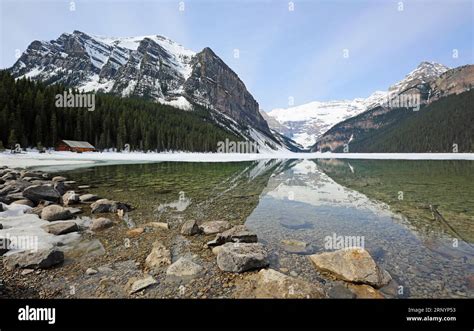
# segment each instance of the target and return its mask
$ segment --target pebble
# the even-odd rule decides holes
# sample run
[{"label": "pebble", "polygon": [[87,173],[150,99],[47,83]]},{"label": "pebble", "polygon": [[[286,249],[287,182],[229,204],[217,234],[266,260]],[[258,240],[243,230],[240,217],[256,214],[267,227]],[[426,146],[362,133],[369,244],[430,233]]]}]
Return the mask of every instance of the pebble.
[{"label": "pebble", "polygon": [[92,268],[88,268],[86,271],[86,274],[89,275],[93,275],[98,273],[98,271]]}]

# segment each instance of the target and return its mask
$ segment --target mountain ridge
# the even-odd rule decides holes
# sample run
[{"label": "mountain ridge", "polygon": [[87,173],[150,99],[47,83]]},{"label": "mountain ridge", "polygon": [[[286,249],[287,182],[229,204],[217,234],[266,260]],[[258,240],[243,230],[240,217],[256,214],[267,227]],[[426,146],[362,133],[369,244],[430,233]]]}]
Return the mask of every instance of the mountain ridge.
[{"label": "mountain ridge", "polygon": [[[424,83],[432,80],[448,70],[449,68],[436,62],[422,61],[417,67],[406,75],[403,79],[392,85],[385,91],[375,91],[366,98],[356,98],[352,100],[333,100],[324,102],[320,101],[315,101],[294,107],[286,108],[277,108],[267,113],[272,119],[273,126],[271,128],[280,132],[284,132],[297,142],[307,148],[312,146],[319,139],[333,126],[390,100],[390,95],[396,95],[403,92],[414,85]],[[275,126],[274,119],[280,124]]]},{"label": "mountain ridge", "polygon": [[281,145],[282,140],[275,137],[260,113],[258,103],[235,72],[208,47],[199,52],[194,52],[163,36],[153,35],[134,37],[109,37],[92,35],[76,30],[71,33],[63,33],[57,39],[49,41],[33,41],[9,71],[15,78],[28,78],[41,81],[49,85],[57,83],[84,91],[104,92],[123,97],[141,97],[190,111],[195,104],[208,108],[217,125],[221,126],[230,125],[226,129],[248,140],[258,139],[261,150],[297,149],[296,145]]}]

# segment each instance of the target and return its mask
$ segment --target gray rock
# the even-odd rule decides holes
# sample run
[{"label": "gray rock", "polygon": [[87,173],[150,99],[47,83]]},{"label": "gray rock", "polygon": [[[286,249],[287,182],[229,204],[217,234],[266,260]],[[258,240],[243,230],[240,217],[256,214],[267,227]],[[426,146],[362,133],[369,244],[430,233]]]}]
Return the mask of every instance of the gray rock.
[{"label": "gray rock", "polygon": [[98,271],[92,268],[88,268],[86,271],[86,275],[93,275],[98,273]]},{"label": "gray rock", "polygon": [[8,252],[10,247],[10,243],[11,243],[9,239],[5,238],[0,238],[0,256],[1,256],[7,252]]},{"label": "gray rock", "polygon": [[64,256],[63,252],[58,250],[52,249],[39,250],[41,251],[33,252],[27,251],[9,255],[4,257],[4,264],[7,269],[11,270],[15,268],[30,269],[46,269],[58,264],[62,263],[64,260]]},{"label": "gray rock", "polygon": [[312,224],[304,220],[294,219],[283,219],[285,220],[281,220],[280,223],[283,227],[294,230],[312,228],[313,226]]},{"label": "gray rock", "polygon": [[43,229],[47,232],[55,235],[59,235],[66,234],[72,232],[78,231],[79,229],[76,223],[74,222],[60,222],[58,223],[50,224],[42,226]]},{"label": "gray rock", "polygon": [[196,277],[200,275],[203,271],[203,267],[189,259],[190,258],[182,257],[175,262],[169,266],[166,272],[167,276],[176,279],[184,280],[188,280]]},{"label": "gray rock", "polygon": [[0,202],[0,212],[1,212],[5,211],[5,207],[4,207],[3,203]]},{"label": "gray rock", "polygon": [[17,200],[13,202],[12,203],[12,204],[25,205],[25,206],[34,207],[35,205],[31,200],[27,199],[19,199],[21,200]]},{"label": "gray rock", "polygon": [[91,209],[92,213],[109,213],[107,212],[115,213],[119,210],[123,210],[126,212],[130,211],[131,209],[129,205],[119,202],[106,199],[101,199],[96,201],[91,204]]},{"label": "gray rock", "polygon": [[36,203],[38,203],[42,200],[52,201],[53,202],[58,203],[60,199],[60,194],[56,191],[52,185],[33,185],[26,188],[23,192],[23,196],[27,198]]},{"label": "gray rock", "polygon": [[61,176],[56,176],[52,178],[52,181],[55,182],[63,182],[67,180],[65,177]]},{"label": "gray rock", "polygon": [[289,253],[296,254],[307,254],[311,253],[309,245],[305,242],[297,240],[287,239],[289,240],[283,240],[281,241],[283,250],[284,250]]},{"label": "gray rock", "polygon": [[67,220],[72,218],[73,217],[72,213],[68,209],[58,205],[49,205],[51,206],[44,207],[41,212],[41,218],[48,221]]},{"label": "gray rock", "polygon": [[244,288],[238,287],[236,291],[238,298],[289,298],[293,299],[300,298],[326,298],[327,296],[321,284],[315,283],[310,283],[300,279],[291,277],[272,269],[263,269],[258,272],[258,274],[249,276],[247,280],[250,281],[242,287]]},{"label": "gray rock", "polygon": [[63,195],[68,191],[68,186],[65,185],[64,182],[54,182],[53,186],[56,191],[62,196]]},{"label": "gray rock", "polygon": [[80,195],[76,193],[73,191],[68,191],[62,196],[63,204],[66,206],[73,204],[79,203],[80,201]]},{"label": "gray rock", "polygon": [[110,227],[114,225],[113,221],[107,218],[101,217],[102,218],[93,219],[90,228],[93,231],[97,231],[105,229]]},{"label": "gray rock", "polygon": [[228,242],[245,243],[256,243],[258,240],[257,235],[246,228],[245,225],[239,225],[216,235],[216,237],[214,240],[207,243],[209,247],[222,245]]},{"label": "gray rock", "polygon": [[78,208],[65,208],[68,209],[71,213],[73,215],[77,215],[82,213],[83,212],[82,209]]},{"label": "gray rock", "polygon": [[171,253],[161,242],[157,241],[153,243],[152,249],[145,261],[145,266],[147,270],[153,273],[157,273],[161,267],[171,264]]},{"label": "gray rock", "polygon": [[227,230],[231,228],[231,224],[229,222],[225,221],[209,221],[201,224],[199,227],[204,234],[214,234]]},{"label": "gray rock", "polygon": [[83,194],[85,195],[80,195],[79,200],[80,198],[80,202],[86,203],[87,202],[92,202],[96,201],[100,199],[97,195],[91,194]]},{"label": "gray rock", "polygon": [[389,283],[391,279],[391,277],[388,272],[379,267],[366,250],[362,248],[347,248],[336,251],[321,253],[309,256],[310,259],[319,270],[332,273],[337,278],[350,282],[362,284],[367,284],[379,288]]},{"label": "gray rock", "polygon": [[132,294],[140,291],[150,286],[158,283],[152,276],[148,276],[144,278],[134,281],[131,286],[130,289],[129,293]]},{"label": "gray rock", "polygon": [[331,289],[327,292],[330,298],[344,299],[351,299],[356,297],[356,295],[346,287],[341,284],[337,284],[330,288]]},{"label": "gray rock", "polygon": [[227,243],[222,245],[217,255],[217,263],[219,268],[223,271],[238,273],[246,271],[265,267],[269,265],[268,256],[262,244],[257,243]]},{"label": "gray rock", "polygon": [[188,220],[182,225],[181,230],[181,234],[184,235],[191,236],[197,234],[199,234],[201,231],[196,221],[194,220]]},{"label": "gray rock", "polygon": [[20,170],[20,178],[22,179],[26,177],[34,178],[38,178],[42,175],[38,172],[35,172],[26,170],[22,170],[21,172]]}]

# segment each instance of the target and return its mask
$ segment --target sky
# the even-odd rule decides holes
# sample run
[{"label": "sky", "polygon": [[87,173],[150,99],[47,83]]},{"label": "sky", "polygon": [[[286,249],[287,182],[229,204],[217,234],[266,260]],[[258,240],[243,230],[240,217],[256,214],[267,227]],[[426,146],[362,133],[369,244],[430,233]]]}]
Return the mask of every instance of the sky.
[{"label": "sky", "polygon": [[0,68],[10,67],[33,40],[53,40],[63,33],[78,30],[91,34],[120,37],[158,34],[165,36],[194,51],[209,47],[236,72],[265,111],[316,101],[343,100],[369,96],[375,90],[384,90],[401,79],[423,61],[435,61],[451,67],[474,63],[474,0],[308,0],[304,1],[260,0],[186,0],[182,1],[144,0],[66,0],[0,0]]}]

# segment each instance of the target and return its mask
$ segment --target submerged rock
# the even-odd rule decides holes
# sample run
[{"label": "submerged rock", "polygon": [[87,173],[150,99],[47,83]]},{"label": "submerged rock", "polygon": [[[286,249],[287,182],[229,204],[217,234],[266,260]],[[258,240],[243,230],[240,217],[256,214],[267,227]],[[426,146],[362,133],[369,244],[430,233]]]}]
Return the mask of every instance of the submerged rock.
[{"label": "submerged rock", "polygon": [[216,237],[214,240],[207,243],[209,247],[222,245],[228,242],[243,243],[256,243],[258,240],[257,235],[246,228],[245,225],[239,225],[216,235]]},{"label": "submerged rock", "polygon": [[201,224],[199,227],[204,234],[214,234],[230,229],[231,227],[230,223],[226,221],[209,221]]},{"label": "submerged rock", "polygon": [[300,279],[288,276],[273,269],[264,269],[259,271],[256,275],[252,275],[241,285],[237,286],[236,293],[236,298],[326,298],[327,296],[321,284],[317,283],[310,283]]},{"label": "submerged rock", "polygon": [[254,269],[262,268],[268,266],[268,256],[262,244],[257,243],[227,243],[222,245],[217,255],[217,263],[219,268],[223,271],[238,273]]},{"label": "submerged rock", "polygon": [[145,265],[146,269],[153,273],[157,273],[161,267],[171,264],[171,253],[159,240],[153,243],[152,249],[145,261]]},{"label": "submerged rock", "polygon": [[66,220],[70,219],[74,216],[73,215],[69,209],[62,207],[58,205],[52,205],[44,207],[41,211],[41,218],[48,221]]},{"label": "submerged rock", "polygon": [[4,257],[4,264],[7,269],[11,270],[15,268],[30,269],[46,269],[58,264],[62,263],[64,260],[64,256],[63,252],[55,249],[47,249],[34,252],[28,251],[10,255]]},{"label": "submerged rock", "polygon": [[107,212],[115,213],[119,210],[123,210],[126,212],[131,210],[130,205],[119,202],[106,199],[101,199],[92,203],[91,206],[92,213],[109,213]]},{"label": "submerged rock", "polygon": [[52,185],[47,184],[45,185],[33,185],[26,188],[23,192],[23,196],[27,198],[36,203],[38,203],[42,200],[50,201],[58,203],[61,197],[59,193],[54,188]]},{"label": "submerged rock", "polygon": [[319,270],[329,272],[337,278],[354,283],[367,284],[379,288],[389,283],[391,279],[390,274],[386,271],[379,267],[366,250],[362,248],[348,248],[336,251],[322,253],[309,256],[310,259]]},{"label": "submerged rock", "polygon": [[309,245],[305,242],[296,240],[283,240],[281,241],[283,250],[284,250],[289,253],[296,254],[308,254],[310,253],[310,249]]}]

